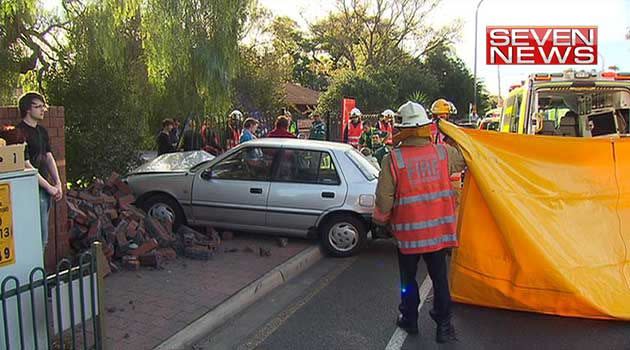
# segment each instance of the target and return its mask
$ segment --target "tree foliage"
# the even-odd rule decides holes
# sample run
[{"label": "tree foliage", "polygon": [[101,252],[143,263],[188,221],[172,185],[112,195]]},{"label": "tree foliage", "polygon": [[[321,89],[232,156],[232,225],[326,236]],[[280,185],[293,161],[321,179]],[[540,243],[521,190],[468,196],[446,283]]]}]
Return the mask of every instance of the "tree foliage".
[{"label": "tree foliage", "polygon": [[446,27],[438,28],[428,25],[427,18],[441,1],[438,0],[337,0],[337,10],[322,20],[311,25],[310,29],[313,35],[313,40],[320,44],[320,48],[330,54],[335,67],[344,67],[356,70],[366,67],[378,67],[392,64],[397,60],[400,53],[405,52],[416,58],[421,57],[440,45],[452,42],[456,38],[460,24],[456,21]]},{"label": "tree foliage", "polygon": [[13,103],[15,89],[23,85],[20,78],[20,74],[26,74],[32,71],[38,76],[38,81],[41,81],[42,76],[48,69],[60,51],[58,45],[50,39],[62,25],[58,18],[47,14],[37,15],[41,12],[37,7],[37,0],[2,0],[0,4],[0,78],[0,103]]},{"label": "tree foliage", "polygon": [[[150,80],[160,91],[165,91],[167,81],[193,85],[202,103],[206,113],[225,113],[231,107],[230,83],[236,75],[238,65],[238,41],[246,15],[248,0],[147,0],[146,8],[143,18],[147,64]],[[182,84],[167,88],[182,88]]]},{"label": "tree foliage", "polygon": [[208,115],[223,119],[231,108],[272,114],[285,106],[284,83],[292,82],[324,92],[319,105],[322,111],[337,111],[342,96],[354,96],[364,112],[375,112],[394,107],[411,98],[428,104],[440,96],[455,102],[462,115],[472,99],[472,77],[463,63],[448,47],[457,38],[460,24],[455,21],[444,27],[430,26],[428,18],[441,0],[337,0],[337,9],[303,29],[291,18],[275,17],[255,0],[62,0],[62,10],[58,16],[39,10],[37,0],[0,0],[0,102],[14,103],[16,88],[36,87],[47,95],[51,103],[65,106],[67,129],[67,166],[70,180],[88,180],[95,175],[102,176],[113,170],[124,172],[136,157],[136,150],[154,147],[155,135],[163,118]]},{"label": "tree foliage", "polygon": [[[473,77],[462,61],[453,52],[450,48],[444,45],[440,45],[427,55],[424,60],[417,59],[410,56],[401,56],[398,60],[389,65],[376,68],[370,68],[360,71],[345,70],[341,75],[335,76],[330,88],[320,98],[320,109],[324,111],[339,112],[342,97],[347,96],[355,98],[359,107],[363,112],[372,113],[378,113],[387,108],[394,109],[409,99],[423,104],[428,109],[431,103],[438,98],[445,98],[455,104],[461,118],[468,113],[468,103],[472,101],[473,89]],[[488,108],[487,97],[483,91],[483,86],[479,83],[478,88],[480,95],[480,111]]]}]

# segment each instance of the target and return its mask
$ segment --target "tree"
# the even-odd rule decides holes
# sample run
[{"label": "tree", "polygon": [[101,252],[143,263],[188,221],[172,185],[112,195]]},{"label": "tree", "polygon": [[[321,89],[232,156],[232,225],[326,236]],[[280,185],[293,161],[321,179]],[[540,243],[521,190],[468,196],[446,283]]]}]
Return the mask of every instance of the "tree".
[{"label": "tree", "polygon": [[422,57],[440,45],[449,43],[456,38],[460,25],[457,21],[446,27],[436,29],[426,23],[427,16],[439,5],[439,0],[337,0],[337,12],[331,14],[326,18],[309,26],[314,40],[319,45],[319,49],[326,51],[332,58],[333,63],[336,68],[346,67],[353,70],[368,66],[375,67],[390,65],[398,59],[398,55],[404,51],[417,58]]},{"label": "tree", "polygon": [[117,3],[105,1],[81,4],[66,4],[66,12],[70,21],[66,29],[66,53],[46,74],[45,85],[50,104],[65,106],[66,152],[68,179],[71,183],[89,183],[95,177],[104,177],[115,171],[125,174],[137,159],[139,149],[147,130],[148,111],[145,106],[148,89],[147,73],[142,58],[142,43],[140,37],[139,7],[130,7],[124,11]]},{"label": "tree", "polygon": [[242,110],[249,111],[258,111],[264,113],[275,113],[280,110],[284,103],[285,93],[283,84],[290,78],[291,71],[289,66],[284,65],[282,61],[278,60],[274,52],[270,50],[263,50],[262,52],[253,48],[241,47],[241,63],[238,75],[234,83],[234,95],[236,99],[236,107]]},{"label": "tree", "polygon": [[[425,63],[426,69],[436,76],[439,88],[436,95],[433,95],[434,99],[439,98],[444,98],[454,103],[458,111],[459,117],[467,116],[468,110],[468,104],[473,100],[474,88],[473,84],[474,80],[471,73],[460,58],[456,56],[449,46],[441,45],[428,55]],[[482,83],[478,81],[477,86],[479,106],[478,107],[480,116],[484,110],[489,109],[488,96]]]},{"label": "tree", "polygon": [[341,100],[345,95],[356,99],[358,107],[365,113],[377,113],[386,108],[390,108],[397,103],[398,90],[394,80],[386,72],[377,70],[367,70],[363,72],[358,72],[348,69],[337,72],[333,79],[329,89],[320,96],[318,109],[323,112],[332,112],[334,115],[340,111]]},{"label": "tree", "polygon": [[318,90],[324,90],[328,85],[328,80],[331,68],[329,62],[325,56],[318,53],[316,43],[307,37],[304,32],[300,29],[295,21],[287,17],[276,17],[271,24],[270,29],[273,39],[273,50],[277,55],[277,59],[283,61],[283,64],[292,67],[292,73],[290,80],[298,83],[303,86]]},{"label": "tree", "polygon": [[143,29],[146,36],[145,44],[149,77],[152,83],[161,91],[170,88],[181,88],[182,86],[165,86],[167,81],[191,84],[202,101],[206,113],[225,114],[231,106],[230,85],[237,73],[239,52],[238,43],[247,13],[249,0],[147,0],[145,13],[142,18]]},{"label": "tree", "polygon": [[[377,113],[387,108],[394,109],[409,99],[422,103],[426,109],[430,108],[431,103],[438,98],[445,98],[455,104],[461,117],[465,116],[468,110],[468,103],[472,101],[473,89],[473,78],[463,62],[452,51],[448,46],[440,45],[433,50],[423,61],[412,57],[403,53],[398,60],[389,65],[376,68],[367,68],[358,72],[347,69],[334,76],[330,88],[320,97],[319,108],[324,111],[339,112],[341,100],[344,96],[351,96],[356,98],[357,104],[362,111],[370,113]],[[477,87],[480,94],[480,110],[487,108],[487,97],[481,83]]]},{"label": "tree", "polygon": [[65,23],[60,22],[58,18],[45,13],[41,13],[37,8],[37,0],[2,0],[0,4],[0,77],[0,103],[15,103],[13,95],[16,89],[21,86],[20,75],[34,71],[38,82],[41,82],[43,75],[61,52],[58,43],[54,40],[54,36],[59,29],[63,27]]}]

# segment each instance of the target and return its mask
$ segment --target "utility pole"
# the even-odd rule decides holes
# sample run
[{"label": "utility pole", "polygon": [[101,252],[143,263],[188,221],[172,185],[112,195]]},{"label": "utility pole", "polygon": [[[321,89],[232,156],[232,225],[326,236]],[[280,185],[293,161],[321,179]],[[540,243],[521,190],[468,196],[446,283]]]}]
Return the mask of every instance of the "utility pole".
[{"label": "utility pole", "polygon": [[473,100],[472,113],[477,114],[477,53],[478,31],[478,14],[480,6],[484,0],[480,0],[476,6],[475,17],[475,33],[474,56],[474,87]]}]

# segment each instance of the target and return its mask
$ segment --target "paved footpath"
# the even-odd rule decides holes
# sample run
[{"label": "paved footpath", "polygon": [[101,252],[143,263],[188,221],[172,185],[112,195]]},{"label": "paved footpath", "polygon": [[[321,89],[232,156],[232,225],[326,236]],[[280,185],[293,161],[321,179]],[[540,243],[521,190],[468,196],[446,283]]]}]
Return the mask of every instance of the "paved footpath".
[{"label": "paved footpath", "polygon": [[[237,235],[234,239],[223,242],[214,258],[208,261],[198,261],[180,257],[176,260],[169,262],[160,270],[152,270],[144,268],[139,271],[124,271],[112,274],[105,279],[106,331],[106,341],[109,349],[150,349],[158,345],[180,330],[219,305],[225,300],[272,269],[309,247],[313,246],[317,242],[290,238],[287,247],[279,247],[274,237]],[[259,255],[259,247],[271,249],[271,256],[263,257]],[[239,252],[225,252],[236,247]],[[250,246],[255,252],[243,251]]]}]

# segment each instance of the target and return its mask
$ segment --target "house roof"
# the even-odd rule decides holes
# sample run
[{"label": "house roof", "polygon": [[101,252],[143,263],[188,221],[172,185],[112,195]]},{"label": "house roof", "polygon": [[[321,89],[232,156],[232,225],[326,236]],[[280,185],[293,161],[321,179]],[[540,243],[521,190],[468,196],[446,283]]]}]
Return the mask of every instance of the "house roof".
[{"label": "house roof", "polygon": [[286,102],[290,104],[297,105],[317,105],[318,97],[319,99],[320,92],[307,88],[291,83],[285,83],[284,85],[286,96]]}]

